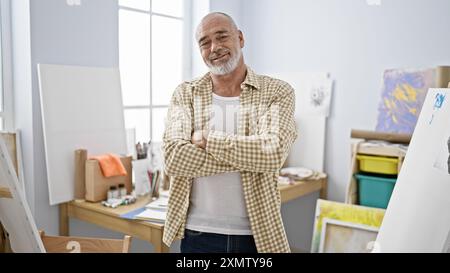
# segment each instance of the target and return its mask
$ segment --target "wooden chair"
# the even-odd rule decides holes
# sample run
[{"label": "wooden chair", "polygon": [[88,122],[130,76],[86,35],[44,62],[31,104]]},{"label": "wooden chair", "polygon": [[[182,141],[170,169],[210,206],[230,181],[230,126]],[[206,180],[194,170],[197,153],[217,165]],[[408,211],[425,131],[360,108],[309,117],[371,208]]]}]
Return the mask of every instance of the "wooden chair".
[{"label": "wooden chair", "polygon": [[44,230],[39,232],[45,248],[48,253],[128,253],[132,237],[125,235],[123,240],[117,239],[109,239],[87,238],[79,237],[53,236],[49,236],[45,235]]}]

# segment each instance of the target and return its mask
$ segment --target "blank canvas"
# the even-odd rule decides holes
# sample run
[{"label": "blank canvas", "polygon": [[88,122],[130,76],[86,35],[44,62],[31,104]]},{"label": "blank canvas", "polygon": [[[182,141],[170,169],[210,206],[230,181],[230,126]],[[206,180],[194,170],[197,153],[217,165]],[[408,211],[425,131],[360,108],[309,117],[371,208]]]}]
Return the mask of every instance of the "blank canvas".
[{"label": "blank canvas", "polygon": [[449,154],[447,142],[450,135],[450,89],[429,89],[416,126],[403,164],[388,206],[377,240],[377,244],[380,252],[443,252],[448,250],[448,236],[450,229],[450,216],[448,212],[450,208],[450,177],[447,171],[437,164],[444,153],[448,159]]},{"label": "blank canvas", "polygon": [[104,68],[39,64],[38,68],[45,150],[50,201],[52,205],[74,200],[74,151],[81,148],[86,149],[90,155],[96,155],[106,153],[126,154],[127,149],[119,71],[115,68]]}]

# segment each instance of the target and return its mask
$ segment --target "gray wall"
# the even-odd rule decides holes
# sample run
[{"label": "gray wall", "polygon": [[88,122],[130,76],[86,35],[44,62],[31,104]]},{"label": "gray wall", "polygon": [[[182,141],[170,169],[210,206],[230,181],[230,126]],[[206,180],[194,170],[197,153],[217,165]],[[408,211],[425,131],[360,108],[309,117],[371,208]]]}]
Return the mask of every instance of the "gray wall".
[{"label": "gray wall", "polygon": [[58,210],[57,206],[49,206],[49,201],[42,127],[42,121],[37,74],[37,63],[43,63],[94,66],[118,66],[117,48],[118,44],[117,33],[117,4],[113,1],[96,0],[92,1],[83,1],[81,6],[68,6],[65,0],[40,0],[38,1],[30,1],[31,27],[31,34],[33,105],[34,156],[34,172],[36,217],[38,226],[45,229],[47,233],[52,234],[57,233],[58,221]]},{"label": "gray wall", "polygon": [[57,232],[57,206],[49,206],[48,186],[47,182],[44,147],[37,72],[37,64],[42,63],[93,66],[118,66],[117,2],[100,0],[88,1],[82,1],[82,6],[68,6],[65,0],[41,0],[37,1],[30,1],[31,13],[31,39],[33,90],[33,115],[34,147],[34,156],[36,212],[37,224],[49,233]]},{"label": "gray wall", "polygon": [[[343,202],[350,169],[350,132],[351,128],[374,130],[376,123],[377,109],[381,87],[383,70],[390,68],[415,68],[428,67],[450,63],[450,39],[448,27],[450,26],[450,1],[446,0],[381,0],[381,6],[368,6],[365,0],[247,0],[242,2],[243,16],[243,27],[247,42],[247,62],[258,72],[273,71],[275,67],[283,71],[319,71],[330,72],[332,77],[336,80],[331,115],[328,121],[327,132],[325,169],[329,176],[329,199]],[[311,205],[305,200],[297,200],[297,210],[293,204],[283,208],[286,228],[293,237],[292,242],[296,247],[309,249],[312,233],[313,220],[310,213]],[[296,228],[289,222],[298,217],[306,228]],[[308,197],[310,201],[314,203],[314,197]]]}]

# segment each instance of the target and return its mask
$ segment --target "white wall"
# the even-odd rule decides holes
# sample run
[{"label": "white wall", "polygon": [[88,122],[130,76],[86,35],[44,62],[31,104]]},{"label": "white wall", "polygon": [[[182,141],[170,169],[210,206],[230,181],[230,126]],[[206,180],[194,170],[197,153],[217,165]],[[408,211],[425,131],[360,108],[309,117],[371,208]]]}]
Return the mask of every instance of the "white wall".
[{"label": "white wall", "polygon": [[242,5],[244,1],[236,0],[226,0],[228,1],[220,0],[210,0],[210,11],[213,12],[222,12],[226,13],[232,17],[238,26],[242,25],[243,21],[243,17],[242,11],[243,13]]},{"label": "white wall", "polygon": [[[190,35],[195,35],[197,27],[204,16],[210,12],[210,0],[192,0],[192,11],[191,30],[192,34]],[[191,64],[192,64],[191,71],[191,77],[193,78],[201,76],[208,72],[207,68],[203,62],[202,58],[200,54],[198,44],[195,38],[192,36],[191,49],[192,53],[192,57]]]},{"label": "white wall", "polygon": [[[329,199],[340,201],[344,201],[346,185],[349,179],[350,161],[350,132],[351,128],[374,130],[376,123],[378,102],[381,89],[382,74],[385,69],[407,67],[405,68],[427,67],[445,64],[450,65],[450,39],[448,27],[450,26],[450,0],[433,0],[429,1],[417,0],[381,0],[381,6],[369,6],[365,0],[247,0],[242,2],[243,26],[247,50],[247,62],[258,72],[273,71],[275,67],[282,71],[319,71],[330,72],[332,77],[336,80],[331,114],[327,128],[326,158],[325,167],[329,177]],[[310,243],[304,245],[312,237],[312,220],[308,217],[311,206],[307,203],[298,203],[298,210],[282,208],[287,231],[296,229],[288,222],[296,215],[308,222],[307,229],[298,228],[302,234],[295,235],[294,244],[301,248],[309,248]],[[308,197],[312,203],[315,198]]]},{"label": "white wall", "polygon": [[30,13],[29,0],[17,0],[11,2],[11,30],[12,48],[13,76],[14,104],[14,123],[17,128],[21,129],[21,139],[22,153],[24,165],[24,179],[27,199],[32,213],[35,214],[35,195],[33,156],[34,158],[33,128],[32,74],[31,63]]}]

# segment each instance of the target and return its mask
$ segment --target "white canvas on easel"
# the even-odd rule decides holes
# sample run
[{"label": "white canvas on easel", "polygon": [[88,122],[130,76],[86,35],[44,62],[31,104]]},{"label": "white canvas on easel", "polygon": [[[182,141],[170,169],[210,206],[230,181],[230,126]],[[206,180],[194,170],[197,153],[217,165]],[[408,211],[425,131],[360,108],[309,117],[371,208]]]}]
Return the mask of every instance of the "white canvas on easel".
[{"label": "white canvas on easel", "polygon": [[[450,177],[447,166],[443,167],[442,160],[448,160],[449,153],[447,142],[450,136],[450,89],[429,89],[416,126],[401,170],[376,241],[378,251],[383,252],[444,252],[448,249],[450,225]],[[447,158],[442,159],[443,152]]]},{"label": "white canvas on easel", "polygon": [[26,200],[24,192],[18,179],[7,149],[5,142],[0,137],[0,188],[9,190],[11,196],[2,198],[0,195],[0,221],[8,233],[11,246],[13,252],[46,252],[40,237],[34,220]]},{"label": "white canvas on easel", "polygon": [[102,68],[38,64],[38,70],[45,150],[50,201],[52,205],[74,200],[74,174],[75,170],[74,151],[81,148],[88,150],[91,155],[106,153],[127,154],[126,134],[124,122],[122,98],[119,72],[117,68]]},{"label": "white canvas on easel", "polygon": [[[284,166],[299,166],[309,168],[318,171],[324,171],[325,146],[326,140],[326,122],[329,110],[331,99],[332,80],[329,77],[328,73],[285,72],[264,73],[277,78],[289,83],[295,90],[296,103],[295,116],[296,124],[299,132],[299,136],[293,144],[288,157]],[[330,88],[325,107],[316,109],[310,108],[311,89],[318,85],[327,86]]]}]

